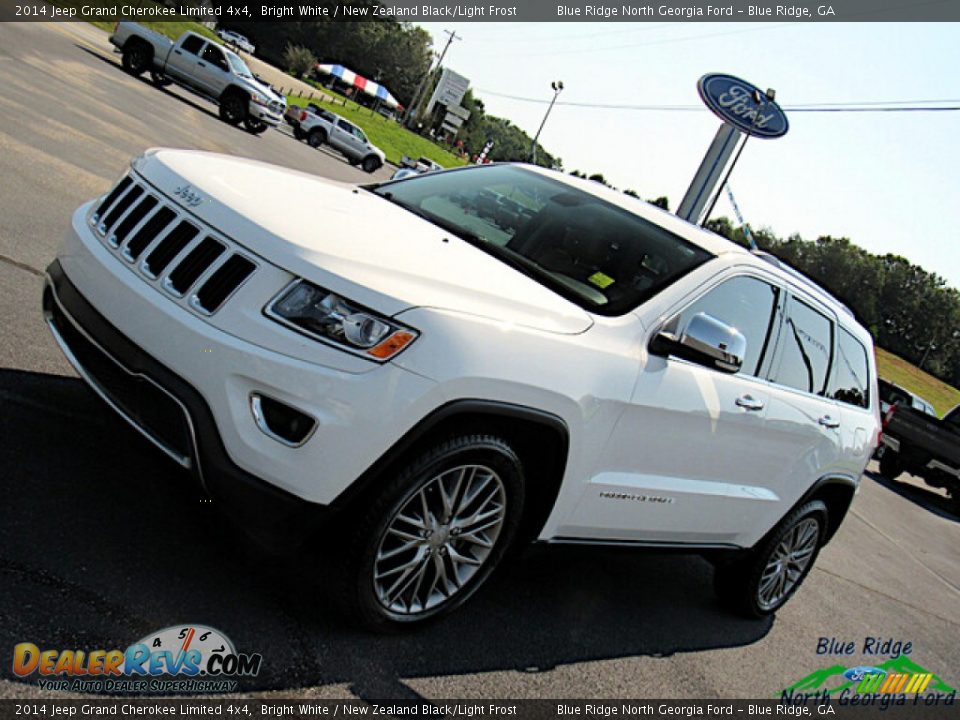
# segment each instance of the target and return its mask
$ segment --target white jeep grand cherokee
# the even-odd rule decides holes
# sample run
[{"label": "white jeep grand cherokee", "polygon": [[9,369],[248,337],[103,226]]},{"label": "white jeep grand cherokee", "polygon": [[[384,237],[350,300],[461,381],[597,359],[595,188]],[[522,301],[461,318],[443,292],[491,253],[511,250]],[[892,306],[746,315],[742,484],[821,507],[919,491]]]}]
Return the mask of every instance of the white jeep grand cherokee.
[{"label": "white jeep grand cherokee", "polygon": [[[322,527],[339,527],[338,600],[363,623],[380,628],[419,623],[457,607],[482,585],[510,545],[523,540],[688,549],[715,562],[717,594],[731,607],[755,616],[775,612],[796,590],[847,511],[878,436],[879,416],[872,338],[838,302],[800,275],[657,209],[594,183],[527,166],[499,165],[466,168],[367,187],[347,186],[257,162],[197,152],[162,150],[146,152],[108,194],[77,209],[60,256],[48,269],[43,301],[46,320],[69,360],[103,399],[176,462],[192,471],[215,500],[258,537],[291,543]],[[502,198],[522,211],[501,215]]]}]

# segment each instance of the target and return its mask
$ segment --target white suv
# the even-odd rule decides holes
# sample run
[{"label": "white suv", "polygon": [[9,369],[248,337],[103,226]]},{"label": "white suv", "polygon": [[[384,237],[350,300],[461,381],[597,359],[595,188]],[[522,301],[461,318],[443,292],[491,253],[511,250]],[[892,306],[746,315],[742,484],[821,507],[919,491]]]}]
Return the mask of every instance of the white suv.
[{"label": "white suv", "polygon": [[[725,603],[751,615],[771,614],[790,597],[842,520],[877,441],[880,423],[871,337],[842,305],[803,277],[640,201],[592,183],[533,167],[513,165],[471,167],[364,187],[347,186],[239,158],[161,149],[141,155],[110,193],[77,209],[62,253],[48,270],[43,302],[47,322],[67,356],[97,393],[170,457],[196,474],[209,494],[253,534],[272,543],[297,543],[313,530],[336,527],[337,597],[362,622],[377,627],[417,624],[458,606],[482,585],[510,545],[527,541],[689,549],[716,563],[716,589]],[[480,207],[490,195],[509,198],[524,208],[525,221],[500,225]]]}]

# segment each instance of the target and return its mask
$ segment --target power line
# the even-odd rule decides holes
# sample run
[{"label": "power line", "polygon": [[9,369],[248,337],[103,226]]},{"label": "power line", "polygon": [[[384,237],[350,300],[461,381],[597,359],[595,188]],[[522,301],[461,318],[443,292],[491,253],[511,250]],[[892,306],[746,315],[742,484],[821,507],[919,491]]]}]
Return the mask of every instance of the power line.
[{"label": "power line", "polygon": [[[922,112],[955,111],[960,110],[960,105],[946,106],[929,106],[941,103],[960,103],[960,99],[926,99],[905,101],[871,101],[840,103],[810,103],[787,106],[783,109],[792,112]],[[614,109],[636,111],[690,112],[703,110],[703,105],[660,105],[650,104],[644,105],[578,102],[574,101],[557,101],[557,105],[595,109]],[[549,104],[549,100],[505,94],[478,88],[478,93],[523,102],[542,104]]]}]

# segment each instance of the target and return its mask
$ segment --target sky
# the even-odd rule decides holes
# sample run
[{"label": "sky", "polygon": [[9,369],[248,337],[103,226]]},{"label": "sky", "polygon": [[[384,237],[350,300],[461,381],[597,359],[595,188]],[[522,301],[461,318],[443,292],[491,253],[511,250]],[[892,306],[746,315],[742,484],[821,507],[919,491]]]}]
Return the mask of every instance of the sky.
[{"label": "sky", "polygon": [[[446,41],[445,28],[463,37],[451,45],[443,64],[467,77],[489,113],[507,118],[533,136],[548,106],[502,97],[508,95],[550,101],[552,80],[561,80],[565,87],[540,136],[540,144],[562,160],[564,169],[601,174],[619,189],[633,188],[648,200],[666,194],[675,210],[721,122],[700,101],[696,88],[698,78],[708,72],[727,72],[765,88],[775,88],[780,106],[795,104],[943,100],[960,107],[960,23],[554,23],[424,23],[439,51]],[[808,240],[822,235],[845,236],[874,254],[898,253],[960,288],[960,112],[836,113],[787,113],[791,130],[776,140],[750,139],[729,182],[745,220],[754,228],[769,227],[783,238],[796,232]],[[660,112],[563,106],[560,102],[698,106],[687,112]],[[712,215],[735,216],[725,195]]]}]

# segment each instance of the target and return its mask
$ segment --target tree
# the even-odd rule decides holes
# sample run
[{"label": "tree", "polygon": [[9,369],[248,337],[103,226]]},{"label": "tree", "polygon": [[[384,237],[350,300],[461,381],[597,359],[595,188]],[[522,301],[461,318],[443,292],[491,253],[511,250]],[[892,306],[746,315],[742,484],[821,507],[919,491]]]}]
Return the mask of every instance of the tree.
[{"label": "tree", "polygon": [[663,209],[664,210],[668,211],[670,210],[668,197],[664,196],[660,196],[653,200],[647,201],[652,204]]},{"label": "tree", "polygon": [[301,79],[315,67],[317,63],[317,59],[309,49],[303,46],[288,44],[284,52],[284,64],[287,68],[295,73],[297,78]]}]

